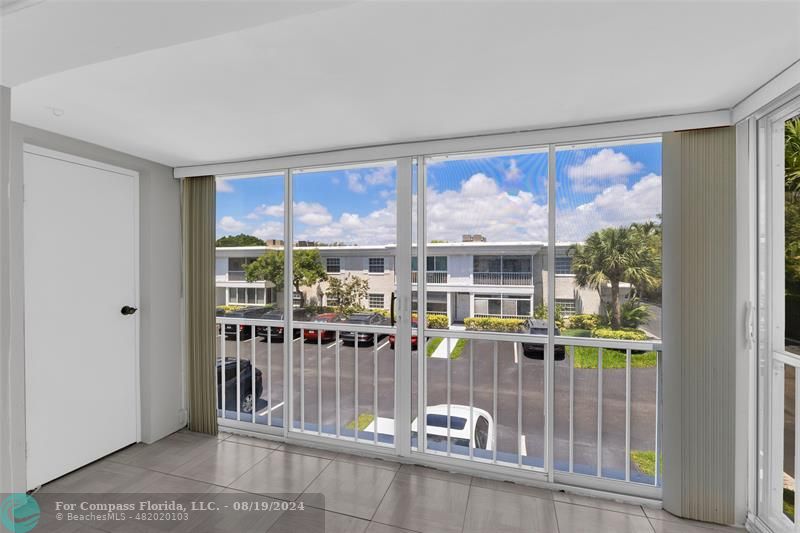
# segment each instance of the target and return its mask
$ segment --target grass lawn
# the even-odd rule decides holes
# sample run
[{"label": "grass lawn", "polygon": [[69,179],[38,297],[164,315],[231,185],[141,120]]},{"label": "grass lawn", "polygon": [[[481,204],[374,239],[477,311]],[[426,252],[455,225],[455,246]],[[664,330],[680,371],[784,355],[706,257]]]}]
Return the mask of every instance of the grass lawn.
[{"label": "grass lawn", "polygon": [[[363,431],[373,421],[375,417],[372,413],[365,412],[358,415],[358,430]],[[346,424],[345,428],[351,430],[355,428],[355,421],[352,421]]]},{"label": "grass lawn", "polygon": [[[642,473],[651,476],[655,476],[655,452],[651,450],[634,450],[630,452],[632,464]],[[663,474],[663,461],[660,461],[660,470]]]},{"label": "grass lawn", "polygon": [[783,510],[784,514],[792,520],[794,520],[794,515],[795,511],[794,504],[794,500],[795,492],[792,490],[784,487],[783,492]]},{"label": "grass lawn", "polygon": [[[588,369],[596,369],[598,366],[598,348],[578,346],[574,347],[575,368]],[[624,369],[626,366],[626,352],[609,349],[603,349],[603,369]],[[656,367],[657,355],[655,351],[651,351],[641,354],[631,354],[631,368],[652,368]],[[569,353],[569,347],[567,349]]]},{"label": "grass lawn", "polygon": [[[456,343],[452,350],[450,354],[450,359],[453,360],[458,359],[462,354],[467,342],[465,339],[459,339]],[[434,338],[429,340],[427,344],[426,353],[428,357],[431,357],[432,355],[443,340],[443,338]]]},{"label": "grass lawn", "polygon": [[591,331],[584,329],[565,329],[560,331],[562,336],[579,337],[591,337]]}]

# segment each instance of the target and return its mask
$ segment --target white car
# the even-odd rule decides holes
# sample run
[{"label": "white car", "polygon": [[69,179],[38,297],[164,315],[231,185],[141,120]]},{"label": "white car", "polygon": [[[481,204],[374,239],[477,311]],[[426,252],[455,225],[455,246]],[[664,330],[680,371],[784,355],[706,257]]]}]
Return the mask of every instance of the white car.
[{"label": "white car", "polygon": [[[470,418],[470,410],[469,406],[455,404],[450,406],[450,433],[451,445],[462,446],[468,449],[471,441],[474,448],[490,451],[494,448],[495,431],[493,417],[486,411],[476,407],[472,407],[472,418]],[[426,411],[426,435],[429,443],[434,442],[440,442],[446,445],[448,426],[448,408],[447,403],[428,407]],[[395,421],[389,418],[378,417],[364,429],[364,432],[374,432],[377,427],[378,434],[395,435]],[[416,435],[418,430],[418,419],[414,419],[411,425],[412,435]]]}]

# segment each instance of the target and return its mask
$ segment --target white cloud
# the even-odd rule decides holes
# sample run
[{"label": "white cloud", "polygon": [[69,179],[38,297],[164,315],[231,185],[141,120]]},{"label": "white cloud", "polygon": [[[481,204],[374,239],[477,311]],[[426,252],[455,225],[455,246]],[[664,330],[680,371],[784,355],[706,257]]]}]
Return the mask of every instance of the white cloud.
[{"label": "white cloud", "polygon": [[300,222],[308,225],[319,226],[328,224],[332,221],[332,217],[327,208],[321,204],[317,203],[311,203],[302,201],[294,203],[293,212],[294,217]]},{"label": "white cloud", "polygon": [[216,178],[215,182],[216,184],[216,193],[230,193],[234,192],[234,188],[230,181],[230,180],[222,178]]},{"label": "white cloud", "polygon": [[283,222],[271,221],[267,221],[253,231],[253,235],[263,240],[270,239],[283,239]]},{"label": "white cloud", "polygon": [[509,167],[505,170],[504,175],[505,180],[513,182],[519,181],[523,177],[521,169],[517,165],[516,160],[512,158],[509,163]]},{"label": "white cloud", "polygon": [[366,185],[362,181],[360,174],[353,172],[349,172],[346,174],[348,182],[348,188],[352,191],[358,193],[362,193],[366,191]]},{"label": "white cloud", "polygon": [[393,167],[389,166],[380,167],[365,176],[365,182],[369,185],[387,185],[392,183],[392,173]]},{"label": "white cloud", "polygon": [[600,192],[606,183],[623,181],[629,176],[641,171],[645,166],[640,162],[632,162],[625,153],[617,152],[610,148],[604,148],[597,153],[585,159],[581,164],[569,166],[566,173],[572,181],[572,187],[575,192]]},{"label": "white cloud", "polygon": [[231,233],[237,233],[242,231],[248,226],[244,223],[230,216],[225,216],[220,219],[219,227],[226,232]]}]

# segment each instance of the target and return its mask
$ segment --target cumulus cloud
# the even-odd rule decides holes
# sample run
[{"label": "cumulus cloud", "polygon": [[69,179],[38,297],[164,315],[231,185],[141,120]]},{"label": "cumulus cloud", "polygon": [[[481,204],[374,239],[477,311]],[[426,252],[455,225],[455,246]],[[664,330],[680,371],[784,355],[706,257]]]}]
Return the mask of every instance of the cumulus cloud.
[{"label": "cumulus cloud", "polygon": [[234,188],[230,181],[230,180],[222,178],[216,178],[215,182],[216,184],[216,193],[230,193],[234,192]]},{"label": "cumulus cloud", "polygon": [[348,186],[349,190],[358,193],[362,193],[366,192],[366,186],[363,182],[360,174],[353,172],[348,172],[347,174]]},{"label": "cumulus cloud", "polygon": [[604,148],[597,153],[585,159],[581,164],[568,166],[567,175],[572,181],[572,189],[577,192],[599,192],[610,182],[622,182],[629,176],[641,171],[645,166],[640,162],[633,162],[625,153],[617,152],[610,148]]},{"label": "cumulus cloud", "polygon": [[230,216],[223,216],[219,222],[219,227],[224,231],[230,233],[237,233],[243,231],[247,226],[246,224]]},{"label": "cumulus cloud", "polygon": [[390,166],[376,168],[364,175],[359,172],[351,171],[346,173],[347,183],[349,190],[358,193],[362,193],[366,192],[368,187],[379,185],[389,185],[393,183],[393,171],[394,167]]},{"label": "cumulus cloud", "polygon": [[[302,201],[293,203],[293,213],[294,217],[305,224],[314,225],[322,225],[328,223],[333,219],[327,208],[321,204],[314,202],[306,202]],[[256,209],[245,217],[252,220],[257,220],[263,217],[272,217],[279,218],[283,217],[284,209],[284,205],[282,201],[280,204],[263,204],[255,208]]]},{"label": "cumulus cloud", "polygon": [[521,169],[517,166],[516,159],[512,158],[507,169],[505,169],[504,173],[504,177],[506,181],[514,182],[519,181],[523,177]]},{"label": "cumulus cloud", "polygon": [[283,222],[273,221],[268,221],[253,230],[253,235],[263,240],[272,239],[283,239]]}]

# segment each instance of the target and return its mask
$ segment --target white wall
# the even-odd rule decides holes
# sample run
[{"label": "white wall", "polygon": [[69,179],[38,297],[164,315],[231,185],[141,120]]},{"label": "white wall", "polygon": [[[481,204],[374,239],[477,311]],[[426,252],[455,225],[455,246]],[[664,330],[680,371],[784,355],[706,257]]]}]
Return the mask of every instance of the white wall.
[{"label": "white wall", "polygon": [[[467,285],[471,284],[471,276],[473,268],[473,255],[452,255],[448,257],[448,284],[457,285]],[[433,254],[430,250],[428,253]]]},{"label": "white wall", "polygon": [[10,317],[12,384],[10,403],[12,409],[11,430],[11,463],[15,469],[13,487],[24,490],[25,484],[24,442],[25,438],[24,411],[24,354],[22,312],[24,277],[22,267],[22,220],[23,144],[27,143],[134,170],[140,173],[140,228],[141,356],[142,440],[152,442],[184,426],[184,404],[182,326],[180,203],[180,183],[172,178],[171,168],[74,139],[18,124],[11,123],[9,224],[10,236],[10,308],[16,310]]}]

